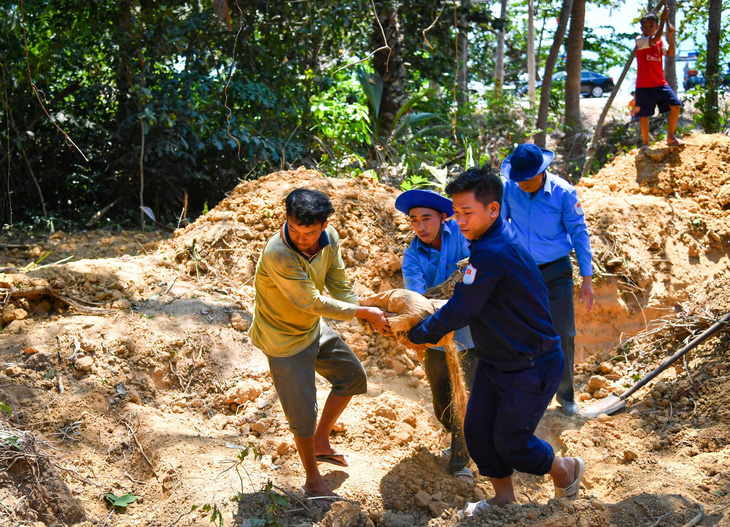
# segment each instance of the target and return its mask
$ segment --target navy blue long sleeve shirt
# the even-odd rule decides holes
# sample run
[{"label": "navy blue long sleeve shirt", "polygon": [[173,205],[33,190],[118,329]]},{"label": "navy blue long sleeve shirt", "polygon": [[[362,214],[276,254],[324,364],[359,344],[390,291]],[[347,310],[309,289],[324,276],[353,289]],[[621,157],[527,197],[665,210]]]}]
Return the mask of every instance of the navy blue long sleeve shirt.
[{"label": "navy blue long sleeve shirt", "polygon": [[463,283],[457,283],[451,299],[433,315],[425,319],[409,332],[408,337],[414,344],[435,343],[446,334],[469,323],[478,355],[500,371],[516,371],[536,366],[560,353],[560,338],[553,329],[549,309],[548,291],[535,262],[522,244],[511,226],[500,218],[477,240],[470,245],[471,255]]}]

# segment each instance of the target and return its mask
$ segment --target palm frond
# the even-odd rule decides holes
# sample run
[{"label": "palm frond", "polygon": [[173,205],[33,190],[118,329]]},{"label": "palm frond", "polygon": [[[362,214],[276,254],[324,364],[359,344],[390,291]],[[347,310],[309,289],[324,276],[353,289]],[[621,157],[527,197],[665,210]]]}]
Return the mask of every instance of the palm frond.
[{"label": "palm frond", "polygon": [[410,129],[417,124],[431,120],[439,117],[439,114],[431,112],[420,112],[416,113],[409,113],[404,115],[394,123],[393,131],[389,135],[387,142],[389,143],[401,136],[406,131]]},{"label": "palm frond", "polygon": [[375,122],[378,122],[379,113],[382,96],[383,86],[382,80],[379,75],[367,71],[362,66],[358,66],[355,70],[360,85],[368,100],[370,107],[374,114]]}]

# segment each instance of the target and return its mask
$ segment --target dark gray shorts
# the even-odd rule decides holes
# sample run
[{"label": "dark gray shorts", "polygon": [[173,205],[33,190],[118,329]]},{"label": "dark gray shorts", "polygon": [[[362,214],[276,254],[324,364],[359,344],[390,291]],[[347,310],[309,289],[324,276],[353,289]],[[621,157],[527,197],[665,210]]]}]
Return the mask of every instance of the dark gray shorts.
[{"label": "dark gray shorts", "polygon": [[366,393],[367,389],[367,380],[366,373],[360,361],[339,335],[323,322],[320,322],[320,337],[307,347],[293,356],[285,357],[268,357],[272,379],[291,430],[296,437],[313,437],[316,428],[318,411],[315,381],[315,371],[332,384],[332,393],[344,397]]}]

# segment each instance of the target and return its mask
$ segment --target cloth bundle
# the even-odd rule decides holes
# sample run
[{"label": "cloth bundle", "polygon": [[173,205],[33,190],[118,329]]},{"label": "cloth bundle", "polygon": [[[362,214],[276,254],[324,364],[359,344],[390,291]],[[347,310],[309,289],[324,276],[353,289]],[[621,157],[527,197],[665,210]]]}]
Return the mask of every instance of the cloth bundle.
[{"label": "cloth bundle", "polygon": [[[407,343],[407,333],[422,320],[435,313],[444,302],[443,300],[429,299],[415,292],[404,289],[391,289],[360,300],[360,304],[364,306],[374,306],[396,315],[388,318],[390,326],[397,341],[403,344]],[[463,372],[453,340],[453,333],[449,333],[437,343],[431,344],[431,347],[444,346],[446,354],[452,388],[452,404],[459,418],[459,423],[462,428],[468,399]],[[370,324],[366,322],[362,322],[364,326],[374,331]]]},{"label": "cloth bundle", "polygon": [[[395,337],[398,342],[405,344],[408,331],[414,327],[422,320],[435,313],[443,302],[431,300],[415,292],[404,289],[391,289],[360,300],[360,304],[364,306],[374,306],[396,315],[388,318],[390,325]],[[434,345],[443,346],[446,336],[440,342]],[[363,322],[367,326],[371,326],[367,323]]]}]

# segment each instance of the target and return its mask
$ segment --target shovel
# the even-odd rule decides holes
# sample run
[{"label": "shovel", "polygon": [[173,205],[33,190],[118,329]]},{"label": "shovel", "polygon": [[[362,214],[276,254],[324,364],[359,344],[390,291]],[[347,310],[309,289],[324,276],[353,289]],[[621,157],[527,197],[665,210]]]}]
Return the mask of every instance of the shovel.
[{"label": "shovel", "polygon": [[583,417],[594,418],[602,414],[612,414],[625,406],[629,396],[645,385],[673,363],[723,327],[730,319],[730,313],[729,313],[706,330],[648,374],[619,396],[614,394],[610,394],[605,398],[585,408],[581,413]]}]

